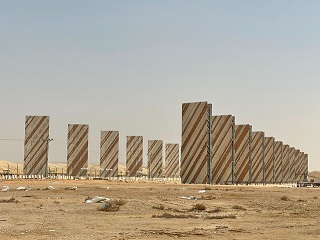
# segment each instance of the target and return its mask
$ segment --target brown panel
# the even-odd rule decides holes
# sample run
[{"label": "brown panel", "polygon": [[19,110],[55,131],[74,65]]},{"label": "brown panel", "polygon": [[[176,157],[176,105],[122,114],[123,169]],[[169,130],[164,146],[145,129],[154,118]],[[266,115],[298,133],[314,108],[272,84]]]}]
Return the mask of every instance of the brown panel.
[{"label": "brown panel", "polygon": [[274,138],[272,137],[265,137],[265,142],[264,140],[265,146],[264,151],[265,161],[264,159],[265,165],[265,182],[268,183],[274,183],[274,174],[275,170],[274,150]]},{"label": "brown panel", "polygon": [[290,166],[289,149],[289,145],[283,145],[283,182],[285,183],[290,182]]},{"label": "brown panel", "polygon": [[141,136],[127,136],[126,161],[126,176],[132,177],[136,177],[141,175],[143,159],[143,137]]},{"label": "brown panel", "polygon": [[264,132],[253,132],[252,135],[252,182],[255,183],[263,183],[264,181]]},{"label": "brown panel", "polygon": [[275,155],[275,183],[282,183],[283,181],[283,166],[282,162],[283,156],[283,142],[279,141],[275,141],[274,149]]},{"label": "brown panel", "polygon": [[148,172],[149,178],[158,178],[162,177],[162,172],[163,158],[162,154],[163,150],[163,141],[161,140],[148,140]]},{"label": "brown panel", "polygon": [[118,175],[119,150],[119,132],[117,131],[101,131],[100,152],[100,176],[104,178],[109,177],[117,177]]},{"label": "brown panel", "polygon": [[166,153],[165,151],[166,161],[165,167],[166,169],[166,175],[165,173],[166,178],[176,178],[180,176],[179,159],[179,144],[166,144]]}]

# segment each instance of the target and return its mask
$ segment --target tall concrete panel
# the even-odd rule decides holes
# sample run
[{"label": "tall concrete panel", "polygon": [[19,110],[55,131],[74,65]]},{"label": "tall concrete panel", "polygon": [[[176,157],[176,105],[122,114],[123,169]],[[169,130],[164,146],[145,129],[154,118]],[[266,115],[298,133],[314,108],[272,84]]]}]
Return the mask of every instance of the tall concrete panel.
[{"label": "tall concrete panel", "polygon": [[100,148],[100,177],[106,178],[107,177],[117,177],[118,175],[119,152],[119,132],[117,131],[101,131]]},{"label": "tall concrete panel", "polygon": [[290,167],[290,182],[295,182],[295,173],[296,169],[295,162],[295,151],[296,151],[294,147],[290,147],[289,150]]},{"label": "tall concrete panel", "polygon": [[23,173],[26,175],[47,175],[48,157],[48,152],[49,130],[49,116],[26,116],[25,121],[25,130],[24,153],[24,160]]},{"label": "tall concrete panel", "polygon": [[141,136],[127,136],[126,157],[126,176],[132,177],[136,177],[141,175],[143,159],[143,137]]},{"label": "tall concrete panel", "polygon": [[158,178],[162,177],[163,157],[163,153],[162,155],[163,149],[163,141],[161,140],[148,140],[148,172],[149,178]]},{"label": "tall concrete panel", "polygon": [[166,178],[176,178],[180,177],[180,172],[179,153],[179,144],[166,144],[165,151],[165,165],[166,175],[165,173]]},{"label": "tall concrete panel", "polygon": [[274,174],[275,176],[275,166],[274,147],[274,142],[275,142],[273,137],[265,137],[265,183],[274,183],[275,179]]},{"label": "tall concrete panel", "polygon": [[274,147],[275,159],[275,183],[282,183],[283,181],[283,146],[283,142],[279,141],[275,141]]},{"label": "tall concrete panel", "polygon": [[297,174],[297,181],[301,182],[304,181],[304,154],[305,156],[304,152],[301,152],[300,150],[296,164],[297,168],[296,172]]},{"label": "tall concrete panel", "polygon": [[217,116],[213,116],[212,119],[212,168],[212,183],[217,184],[222,184],[231,183],[234,181],[233,168],[234,156],[234,152],[235,118],[231,115],[221,115]]},{"label": "tall concrete panel", "polygon": [[89,125],[83,124],[68,124],[68,129],[67,152],[67,174],[70,176],[86,176],[88,168],[88,139]]},{"label": "tall concrete panel", "polygon": [[299,165],[300,157],[300,150],[298,149],[295,150],[295,154],[294,167],[295,165],[294,174],[294,182],[298,182],[299,180],[298,165]]},{"label": "tall concrete panel", "polygon": [[264,132],[253,132],[252,135],[252,182],[255,183],[263,183],[264,181],[264,142],[265,136]]},{"label": "tall concrete panel", "polygon": [[308,154],[304,154],[304,160],[303,169],[304,177],[305,179],[303,180],[307,180],[309,168],[308,167]]},{"label": "tall concrete panel", "polygon": [[193,103],[182,103],[182,130],[181,163],[181,183],[192,183],[203,184],[210,181],[211,170],[210,166],[211,160],[211,123],[211,105],[206,102],[197,102]]},{"label": "tall concrete panel", "polygon": [[237,183],[250,183],[252,180],[251,163],[252,165],[251,153],[252,131],[252,130],[251,126],[247,124],[248,125],[236,125],[235,128],[235,178]]},{"label": "tall concrete panel", "polygon": [[289,145],[283,145],[283,182],[286,183],[290,182],[290,166],[289,149]]}]

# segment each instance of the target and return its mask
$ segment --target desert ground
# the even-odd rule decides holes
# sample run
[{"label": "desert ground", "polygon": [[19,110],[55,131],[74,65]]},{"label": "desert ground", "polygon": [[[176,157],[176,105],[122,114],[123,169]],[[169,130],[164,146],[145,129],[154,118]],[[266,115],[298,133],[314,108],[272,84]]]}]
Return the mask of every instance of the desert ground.
[{"label": "desert ground", "polygon": [[[0,239],[110,239],[204,239],[320,239],[320,188],[294,188],[282,186],[225,186],[187,185],[170,182],[121,181],[99,180],[25,180],[0,180],[0,187],[8,186],[10,191],[0,192]],[[102,203],[85,203],[86,199],[100,196],[110,198],[112,202]],[[20,186],[24,186],[28,190],[15,190]],[[192,199],[180,198],[192,196]],[[198,192],[205,189],[203,193]]]}]

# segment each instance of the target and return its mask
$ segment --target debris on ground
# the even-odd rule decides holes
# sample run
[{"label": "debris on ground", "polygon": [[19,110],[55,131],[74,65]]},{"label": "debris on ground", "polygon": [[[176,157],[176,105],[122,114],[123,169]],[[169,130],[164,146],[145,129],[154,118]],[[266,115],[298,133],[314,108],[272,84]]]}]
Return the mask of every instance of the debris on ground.
[{"label": "debris on ground", "polygon": [[17,190],[27,190],[27,188],[23,186],[20,186],[15,189]]},{"label": "debris on ground", "polygon": [[0,191],[5,192],[9,191],[9,186],[3,186],[2,190]]},{"label": "debris on ground", "polygon": [[207,191],[203,190],[199,190],[198,193],[205,193]]},{"label": "debris on ground", "polygon": [[56,189],[52,186],[48,186],[43,189],[44,190],[54,190]]},{"label": "debris on ground", "polygon": [[112,199],[104,197],[97,196],[91,199],[88,199],[84,202],[87,203],[97,203],[104,202],[108,202]]},{"label": "debris on ground", "polygon": [[199,198],[192,196],[182,196],[178,198],[184,199],[191,200],[199,200]]}]

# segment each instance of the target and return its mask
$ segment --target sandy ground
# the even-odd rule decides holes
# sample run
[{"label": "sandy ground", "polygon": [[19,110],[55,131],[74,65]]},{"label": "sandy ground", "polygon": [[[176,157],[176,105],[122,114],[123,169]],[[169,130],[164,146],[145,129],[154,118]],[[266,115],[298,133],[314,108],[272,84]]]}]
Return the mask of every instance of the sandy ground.
[{"label": "sandy ground", "polygon": [[[118,182],[113,182],[105,180],[52,181],[46,180],[24,180],[14,181],[0,181],[0,187],[9,186],[10,190],[6,192],[0,192],[0,239],[136,239],[246,239],[320,239],[320,188],[291,188],[264,186],[221,186],[185,185],[172,183]],[[125,204],[118,211],[112,212],[98,211],[104,203],[96,203],[90,204],[84,203],[87,197],[102,196],[118,200],[125,200]],[[192,210],[196,204],[204,204],[206,210]],[[200,200],[190,200],[178,198],[182,196],[194,196]],[[30,187],[29,191],[15,190],[19,186]],[[53,186],[56,190],[43,190],[48,186]],[[197,193],[202,189],[206,189],[206,193]],[[78,190],[69,189],[76,186]]]}]

